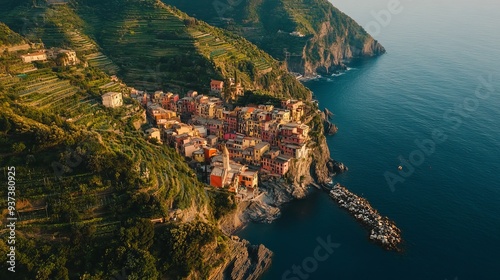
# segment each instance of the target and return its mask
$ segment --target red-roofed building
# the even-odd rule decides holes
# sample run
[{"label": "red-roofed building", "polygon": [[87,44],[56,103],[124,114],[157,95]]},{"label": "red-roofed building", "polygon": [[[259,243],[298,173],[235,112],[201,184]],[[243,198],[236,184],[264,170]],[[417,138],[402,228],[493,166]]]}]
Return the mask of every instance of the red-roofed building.
[{"label": "red-roofed building", "polygon": [[212,79],[210,85],[211,91],[218,92],[220,92],[219,93],[223,91],[224,82],[223,81],[215,80]]}]

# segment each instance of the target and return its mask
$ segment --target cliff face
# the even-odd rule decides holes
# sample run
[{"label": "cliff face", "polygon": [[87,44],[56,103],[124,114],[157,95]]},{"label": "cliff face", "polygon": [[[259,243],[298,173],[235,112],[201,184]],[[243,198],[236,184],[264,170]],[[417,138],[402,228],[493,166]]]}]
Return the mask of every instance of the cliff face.
[{"label": "cliff face", "polygon": [[326,0],[257,0],[237,1],[237,4],[223,7],[213,7],[202,0],[185,1],[181,0],[162,0],[165,2],[174,5],[193,16],[200,18],[214,25],[236,32],[249,40],[279,60],[284,61],[290,71],[308,75],[316,73],[327,73],[345,67],[344,63],[355,58],[379,55],[385,53],[385,49],[364,30],[359,24],[339,10]]},{"label": "cliff face", "polygon": [[326,74],[339,69],[345,69],[345,62],[355,58],[375,56],[385,53],[383,46],[371,37],[367,38],[361,47],[349,43],[346,36],[338,37],[332,42],[328,35],[333,31],[334,27],[328,22],[323,23],[321,32],[313,37],[304,45],[300,56],[296,57],[292,57],[287,60],[288,69],[293,72],[301,73],[307,76],[315,73]]},{"label": "cliff face", "polygon": [[248,241],[244,240],[241,241],[237,239],[235,240],[231,240],[229,244],[229,248],[231,252],[231,258],[226,261],[223,265],[216,269],[211,273],[210,280],[224,280],[228,279],[235,280],[250,280],[259,279],[262,274],[268,269],[271,264],[272,253],[269,249],[262,245],[251,245]]}]

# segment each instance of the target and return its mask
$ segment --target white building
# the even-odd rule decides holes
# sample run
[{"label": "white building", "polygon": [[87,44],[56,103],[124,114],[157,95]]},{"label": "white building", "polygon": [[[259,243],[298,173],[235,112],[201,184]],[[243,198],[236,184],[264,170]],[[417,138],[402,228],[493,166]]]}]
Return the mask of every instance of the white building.
[{"label": "white building", "polygon": [[122,93],[118,92],[109,92],[102,95],[103,106],[104,105],[105,107],[114,108],[119,107],[123,105]]},{"label": "white building", "polygon": [[21,55],[21,59],[22,59],[24,63],[29,63],[35,61],[43,61],[47,60],[47,56],[45,52],[44,51],[40,51],[40,52],[33,53],[29,53],[24,55]]}]

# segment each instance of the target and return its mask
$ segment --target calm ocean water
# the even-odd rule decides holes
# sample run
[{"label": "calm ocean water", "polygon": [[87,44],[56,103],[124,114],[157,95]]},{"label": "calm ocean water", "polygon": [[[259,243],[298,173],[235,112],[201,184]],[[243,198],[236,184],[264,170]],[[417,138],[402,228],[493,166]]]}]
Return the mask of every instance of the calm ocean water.
[{"label": "calm ocean water", "polygon": [[[333,157],[349,166],[349,172],[333,179],[367,198],[379,212],[392,218],[402,230],[405,242],[405,252],[401,254],[385,251],[368,240],[368,233],[348,214],[342,210],[323,192],[315,191],[306,199],[289,204],[278,221],[270,225],[252,224],[238,234],[254,243],[262,243],[274,251],[273,265],[263,279],[414,279],[500,279],[500,30],[500,0],[461,1],[401,1],[402,12],[392,15],[389,24],[381,26],[375,37],[386,47],[388,53],[378,58],[354,63],[350,71],[329,81],[310,82],[306,84],[315,94],[322,108],[326,107],[335,113],[333,120],[339,127],[339,133],[327,139]],[[397,174],[401,156],[408,160],[413,151],[417,150],[416,140],[430,139],[437,128],[446,135],[447,140],[436,145],[434,153],[425,156],[423,161],[403,183],[397,183],[392,191],[383,175],[386,171]],[[332,1],[340,9],[365,26],[376,20],[372,13],[386,9],[389,0]],[[307,270],[301,275],[290,273],[288,278],[282,278],[284,273],[295,265],[301,266],[308,257],[313,257],[319,238],[326,239],[341,245],[325,260],[317,262],[317,267],[309,260]],[[482,99],[476,97],[475,90],[482,85],[481,76],[497,91]],[[465,105],[468,110],[459,110]]]}]

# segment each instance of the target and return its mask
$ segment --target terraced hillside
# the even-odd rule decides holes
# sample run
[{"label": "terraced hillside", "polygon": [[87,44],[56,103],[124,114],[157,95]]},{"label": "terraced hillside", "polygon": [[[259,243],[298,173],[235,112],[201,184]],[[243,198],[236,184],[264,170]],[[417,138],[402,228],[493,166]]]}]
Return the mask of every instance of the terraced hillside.
[{"label": "terraced hillside", "polygon": [[[98,122],[99,118],[105,115],[104,110],[98,105],[100,102],[99,98],[88,93],[83,89],[72,84],[70,79],[61,78],[49,68],[41,69],[37,69],[31,64],[22,63],[20,59],[12,57],[3,61],[3,64],[9,63],[9,69],[0,75],[0,87],[13,95],[20,104],[48,112],[57,114],[65,119],[69,119],[76,124],[81,124],[89,127],[101,129],[106,129],[110,127],[110,123],[107,121]],[[105,92],[113,90],[121,91],[122,89],[108,78],[101,80],[97,80],[89,82],[89,86],[94,88],[94,92]],[[82,74],[85,70],[72,70],[78,74]],[[103,84],[109,87],[99,86]],[[91,122],[87,121],[92,118]]]},{"label": "terraced hillside", "polygon": [[0,47],[3,46],[11,46],[26,43],[23,37],[18,34],[14,32],[7,26],[3,23],[0,23]]},{"label": "terraced hillside", "polygon": [[214,25],[237,33],[246,38],[279,60],[286,61],[289,69],[306,75],[316,72],[326,73],[342,66],[345,60],[366,56],[372,56],[381,54],[385,52],[384,48],[376,41],[360,26],[356,22],[336,8],[326,0],[269,0],[221,1],[210,4],[203,0],[186,1],[182,0],[162,0],[168,4],[173,5],[193,16],[204,20]]},{"label": "terraced hillside", "polygon": [[307,97],[311,94],[299,83],[274,59],[244,39],[224,30],[215,28],[158,1],[151,0],[143,1],[122,1],[118,0],[106,1],[84,0],[74,4],[76,11],[90,27],[89,31],[104,50],[121,69],[120,74],[126,82],[135,86],[156,89],[167,85],[180,87],[184,90],[190,89],[207,90],[211,78],[226,79],[233,77],[235,73],[247,89],[258,89],[274,95]]},{"label": "terraced hillside", "polygon": [[49,5],[44,0],[36,1],[36,5],[27,0],[6,0],[0,4],[0,15],[10,27],[36,41],[41,40],[47,47],[60,46],[75,49],[78,55],[89,63],[111,74],[117,73],[124,81],[133,86],[151,90],[170,87],[182,92],[192,89],[207,90],[211,78],[226,80],[236,75],[247,90],[258,90],[277,96],[291,96],[309,98],[311,93],[293,78],[279,62],[244,39],[229,32],[208,25],[156,0],[132,1],[115,0],[107,1],[88,0],[72,1],[65,5]]},{"label": "terraced hillside", "polygon": [[[131,123],[142,115],[138,106],[130,100],[125,99],[125,107],[113,110],[104,108],[100,101],[100,93],[110,89],[121,90],[108,76],[96,68],[86,67],[59,68],[55,73],[52,68],[38,68],[30,63],[22,63],[16,54],[0,55],[0,138],[0,165],[16,167],[16,251],[16,279],[108,279],[124,270],[135,279],[155,279],[159,277],[185,277],[191,273],[206,275],[214,268],[220,268],[229,257],[228,240],[213,225],[213,194],[207,192],[184,161],[174,150],[147,142],[141,132],[135,130]],[[189,213],[186,223],[170,222],[155,228],[149,219],[161,217],[168,219],[179,213]],[[8,229],[0,230],[0,253],[6,257],[8,247],[5,241]],[[2,261],[0,278],[8,280],[6,261]],[[188,253],[194,261],[187,261],[175,257],[174,253],[181,255]],[[195,216],[205,222],[190,222]],[[3,200],[0,207],[5,210],[8,204]],[[7,212],[3,211],[1,220],[5,221]],[[178,249],[172,244],[178,244],[184,251]],[[7,188],[0,192],[6,197]],[[126,259],[135,260],[134,265]]]},{"label": "terraced hillside", "polygon": [[85,34],[86,23],[81,20],[68,5],[50,5],[44,1],[36,1],[37,5],[33,5],[31,1],[20,0],[22,1],[5,0],[0,3],[0,18],[11,28],[25,36],[33,42],[43,42],[46,47],[60,47],[72,49],[76,51],[79,57],[88,62],[90,65],[98,67],[109,74],[116,74],[119,68],[105,55],[100,50],[99,46],[89,36]]}]

